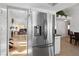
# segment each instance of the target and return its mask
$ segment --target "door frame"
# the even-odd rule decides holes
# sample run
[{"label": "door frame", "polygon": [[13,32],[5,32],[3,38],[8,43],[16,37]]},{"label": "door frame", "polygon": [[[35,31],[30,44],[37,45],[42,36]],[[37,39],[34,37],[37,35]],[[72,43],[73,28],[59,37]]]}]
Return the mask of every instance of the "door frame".
[{"label": "door frame", "polygon": [[[9,32],[10,30],[9,30],[9,14],[8,13],[9,13],[9,9],[14,9],[14,10],[22,10],[22,11],[25,11],[25,15],[28,15],[26,14],[26,11],[28,11],[29,9],[22,9],[23,8],[13,7],[13,6],[7,6],[7,53],[6,54],[7,56],[9,56],[9,39],[10,38],[9,35],[10,33]],[[26,17],[25,19],[26,19],[26,21],[27,23],[26,26],[28,27],[28,19],[27,19],[27,16]],[[28,54],[28,50],[27,50],[27,54]],[[26,38],[28,39],[28,36]],[[28,46],[28,43],[27,43],[27,46]],[[27,28],[28,31],[28,28]],[[27,35],[28,35],[28,32]],[[28,42],[28,41],[27,41]],[[28,48],[27,48],[28,49]]]}]

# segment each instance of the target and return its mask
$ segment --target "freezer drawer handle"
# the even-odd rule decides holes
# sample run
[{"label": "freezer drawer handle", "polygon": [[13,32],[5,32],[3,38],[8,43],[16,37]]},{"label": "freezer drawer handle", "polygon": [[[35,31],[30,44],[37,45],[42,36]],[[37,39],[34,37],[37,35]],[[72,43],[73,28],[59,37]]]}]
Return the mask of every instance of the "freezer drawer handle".
[{"label": "freezer drawer handle", "polygon": [[38,45],[32,47],[44,48],[53,46],[53,43],[48,43],[50,44]]}]

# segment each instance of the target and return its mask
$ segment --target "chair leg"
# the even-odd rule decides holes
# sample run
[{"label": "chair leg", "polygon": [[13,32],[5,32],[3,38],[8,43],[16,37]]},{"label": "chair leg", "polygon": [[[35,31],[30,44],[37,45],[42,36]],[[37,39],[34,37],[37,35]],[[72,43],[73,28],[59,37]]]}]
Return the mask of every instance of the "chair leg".
[{"label": "chair leg", "polygon": [[70,39],[70,44],[72,44],[72,39]]},{"label": "chair leg", "polygon": [[75,39],[75,44],[73,45],[77,45],[78,41],[76,40]]},{"label": "chair leg", "polygon": [[78,41],[78,47],[79,45],[79,39]]}]

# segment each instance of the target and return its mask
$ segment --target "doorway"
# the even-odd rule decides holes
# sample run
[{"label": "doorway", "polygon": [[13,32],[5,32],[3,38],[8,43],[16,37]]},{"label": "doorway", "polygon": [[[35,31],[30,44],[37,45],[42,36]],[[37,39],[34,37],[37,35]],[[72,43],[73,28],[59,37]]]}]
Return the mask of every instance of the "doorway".
[{"label": "doorway", "polygon": [[13,56],[24,56],[28,55],[28,42],[27,35],[28,37],[27,30],[28,29],[27,22],[27,10],[23,10],[15,8],[8,8],[8,55]]}]

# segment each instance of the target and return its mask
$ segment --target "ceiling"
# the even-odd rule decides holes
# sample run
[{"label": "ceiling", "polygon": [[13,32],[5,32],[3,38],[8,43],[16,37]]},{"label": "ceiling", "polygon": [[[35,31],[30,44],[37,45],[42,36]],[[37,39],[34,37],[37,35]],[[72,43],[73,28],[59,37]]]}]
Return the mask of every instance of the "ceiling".
[{"label": "ceiling", "polygon": [[68,8],[78,3],[0,3],[0,7],[1,6],[5,8],[7,7],[5,6],[11,6],[25,9],[29,8],[40,9],[42,10],[40,11],[43,11],[47,10],[46,13],[48,11],[57,12],[64,9]]},{"label": "ceiling", "polygon": [[79,4],[77,4],[69,8],[63,9],[63,10],[65,13],[66,14],[69,16],[70,16],[74,13],[73,12],[74,9],[79,8],[78,5],[79,7]]}]

